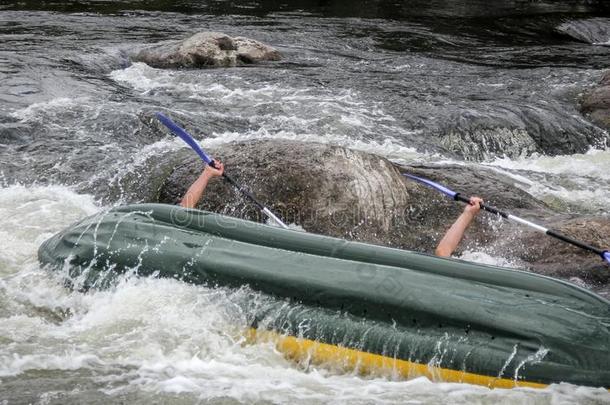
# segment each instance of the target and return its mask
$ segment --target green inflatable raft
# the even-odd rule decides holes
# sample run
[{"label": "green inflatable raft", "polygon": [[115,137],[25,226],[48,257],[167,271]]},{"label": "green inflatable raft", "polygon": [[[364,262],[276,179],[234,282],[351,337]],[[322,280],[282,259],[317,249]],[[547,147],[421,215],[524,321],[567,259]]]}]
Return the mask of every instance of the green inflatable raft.
[{"label": "green inflatable raft", "polygon": [[178,278],[189,283],[231,287],[248,286],[258,294],[268,295],[272,304],[255,307],[251,328],[243,333],[252,341],[272,339],[287,356],[342,368],[406,378],[424,375],[435,381],[465,382],[495,387],[543,387],[552,383],[564,382],[610,389],[610,303],[589,291],[559,280],[517,270],[482,265],[274,227],[202,211],[161,204],[141,204],[116,208],[81,221],[43,243],[39,250],[40,263],[55,269],[66,269],[69,281],[83,288],[105,288],[125,272],[146,276]]}]

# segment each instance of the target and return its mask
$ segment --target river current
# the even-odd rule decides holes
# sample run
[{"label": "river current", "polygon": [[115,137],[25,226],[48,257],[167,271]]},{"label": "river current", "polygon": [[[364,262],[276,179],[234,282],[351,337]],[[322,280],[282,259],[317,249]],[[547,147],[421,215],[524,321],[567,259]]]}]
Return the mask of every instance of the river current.
[{"label": "river current", "polygon": [[[153,111],[170,111],[181,117],[204,146],[251,139],[290,139],[331,143],[379,154],[399,163],[456,164],[489,167],[515,179],[515,184],[559,210],[571,214],[607,215],[610,210],[610,152],[607,133],[587,121],[577,110],[578,95],[595,84],[610,63],[610,37],[586,37],[590,26],[610,27],[610,9],[604,1],[396,1],[355,2],[271,1],[9,1],[0,2],[0,404],[99,403],[366,403],[595,404],[610,403],[608,391],[562,384],[543,389],[494,390],[465,384],[436,383],[423,378],[406,381],[339,373],[327,368],[289,362],[269,344],[246,345],[240,332],[252,316],[239,303],[246,299],[270,299],[247,290],[212,289],[171,280],[127,279],[112,290],[85,293],[66,290],[56,276],[40,269],[35,254],[41,242],[75,221],[110,206],[133,201],[133,194],[107,195],[107,187],[149,159],[185,146],[154,128],[148,118]],[[204,29],[258,39],[281,50],[282,62],[228,69],[163,70],[128,61],[128,52],[145,44],[184,37]],[[537,150],[531,140],[548,137],[559,129],[589,143],[569,150]],[[491,257],[483,251],[467,253],[463,258],[510,266],[510,259]],[[588,42],[567,36],[558,26],[584,20],[579,26]],[[474,147],[467,140],[478,137],[496,141]]]}]

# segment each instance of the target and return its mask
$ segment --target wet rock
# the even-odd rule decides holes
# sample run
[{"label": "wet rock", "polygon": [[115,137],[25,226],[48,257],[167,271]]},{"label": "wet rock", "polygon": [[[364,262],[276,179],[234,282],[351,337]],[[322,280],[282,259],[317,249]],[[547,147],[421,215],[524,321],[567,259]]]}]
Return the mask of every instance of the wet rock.
[{"label": "wet rock", "polygon": [[[535,272],[565,279],[578,279],[594,289],[606,286],[610,283],[610,267],[598,256],[549,236],[543,236],[539,233],[528,228],[523,230],[519,238],[520,243],[511,245],[510,250],[513,256],[526,262],[531,270]],[[576,218],[550,219],[544,225],[565,235],[600,248],[610,248],[610,217],[580,217]]]},{"label": "wet rock", "polygon": [[[306,231],[397,246],[403,244],[403,234],[409,231],[404,219],[404,212],[413,207],[412,201],[417,198],[409,194],[414,185],[405,185],[403,178],[390,162],[380,157],[366,153],[328,145],[277,140],[272,140],[225,145],[208,150],[214,155],[223,159],[229,173],[288,223],[293,223],[303,227]],[[206,196],[198,207],[205,209],[254,220],[263,220],[258,210],[225,182],[216,181],[209,185]],[[203,168],[201,163],[190,151],[184,157],[161,189],[160,198],[162,202],[176,203]]]},{"label": "wet rock", "polygon": [[482,161],[504,156],[514,159],[538,153],[548,155],[562,155],[586,152],[592,146],[599,147],[609,141],[608,134],[583,120],[574,109],[574,114],[566,114],[565,107],[559,103],[539,105],[526,103],[520,104],[494,104],[490,102],[483,110],[463,109],[455,113],[438,135],[439,143],[445,154],[454,155],[470,161]]},{"label": "wet rock", "polygon": [[603,128],[610,131],[610,70],[603,75],[599,85],[586,92],[582,97],[580,106],[583,113],[593,122]]},{"label": "wet rock", "polygon": [[568,36],[577,41],[592,44],[606,44],[610,45],[610,18],[591,18],[589,19],[570,21],[564,23],[558,26],[555,30],[560,34]]},{"label": "wet rock", "polygon": [[[443,234],[464,208],[431,189],[404,177],[399,172],[407,171],[449,184],[470,194],[485,194],[490,202],[502,208],[524,209],[543,216],[550,211],[547,206],[513,185],[513,181],[490,170],[477,170],[463,166],[427,167],[399,167],[379,156],[329,145],[278,140],[229,144],[209,149],[210,153],[223,159],[231,176],[246,186],[264,203],[270,206],[285,222],[297,224],[307,231],[362,241],[405,248],[432,253]],[[199,208],[254,220],[262,220],[261,213],[225,182],[215,181],[208,188],[206,197],[202,201]],[[161,202],[177,203],[204,167],[192,152],[186,150],[173,160],[177,166],[159,190],[158,197]],[[466,249],[493,241],[498,233],[493,230],[499,226],[494,218],[480,218],[474,224],[463,245]],[[160,171],[162,166],[157,165],[155,170]]]},{"label": "wet rock", "polygon": [[258,41],[243,37],[235,37],[233,41],[237,49],[238,61],[245,63],[255,63],[261,61],[268,61],[266,60],[275,61],[280,60],[281,56],[279,52],[273,48]]},{"label": "wet rock", "polygon": [[153,67],[162,68],[190,68],[213,67],[228,67],[265,61],[274,61],[280,59],[280,53],[275,49],[258,41],[242,37],[233,38],[222,33],[214,32],[200,32],[182,41],[167,41],[144,48],[131,57],[132,61],[143,62]]}]

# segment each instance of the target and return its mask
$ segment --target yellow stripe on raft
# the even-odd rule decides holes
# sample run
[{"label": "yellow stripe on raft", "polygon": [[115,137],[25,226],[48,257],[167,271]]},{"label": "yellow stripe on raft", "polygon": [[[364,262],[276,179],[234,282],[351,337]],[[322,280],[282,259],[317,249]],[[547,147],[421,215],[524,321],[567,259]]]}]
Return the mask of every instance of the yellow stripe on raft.
[{"label": "yellow stripe on raft", "polygon": [[493,377],[431,366],[400,359],[392,358],[380,355],[292,336],[288,335],[282,335],[273,331],[259,331],[254,328],[249,328],[246,338],[249,343],[262,342],[274,342],[277,349],[288,357],[297,361],[307,359],[316,364],[328,364],[338,366],[344,369],[353,370],[363,374],[369,374],[373,373],[396,376],[407,379],[424,376],[434,381],[465,383],[485,386],[491,388],[513,388],[517,387],[546,388],[547,384],[536,383],[511,379]]}]

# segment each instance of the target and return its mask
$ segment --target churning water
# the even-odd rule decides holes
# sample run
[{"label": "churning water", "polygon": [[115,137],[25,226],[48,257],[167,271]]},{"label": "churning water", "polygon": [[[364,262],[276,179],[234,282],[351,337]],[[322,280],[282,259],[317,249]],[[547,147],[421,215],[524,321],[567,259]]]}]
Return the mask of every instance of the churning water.
[{"label": "churning water", "polygon": [[[607,214],[610,208],[610,151],[605,147],[603,131],[586,121],[575,108],[578,94],[595,83],[610,59],[610,47],[602,45],[599,26],[610,21],[604,2],[498,2],[492,5],[487,1],[329,2],[323,7],[304,0],[293,6],[279,2],[116,1],[4,2],[0,5],[0,394],[0,403],[240,403],[476,403],[595,404],[610,403],[608,391],[562,384],[543,389],[494,390],[463,384],[437,383],[421,378],[405,382],[340,373],[327,368],[289,362],[269,344],[245,344],[242,332],[253,316],[240,304],[245,300],[270,300],[247,289],[217,289],[188,285],[174,280],[126,279],[111,290],[85,293],[67,290],[57,276],[40,269],[35,254],[42,241],[75,221],[127,199],[123,194],[109,199],[100,184],[114,182],[147,159],[184,146],[150,127],[150,112],[167,109],[182,117],[204,145],[262,138],[325,142],[373,152],[401,163],[460,164],[489,167],[513,178],[517,186],[557,207],[575,213]],[[161,70],[127,60],[128,51],[147,43],[182,38],[201,29],[251,37],[276,46],[284,55],[283,62],[255,67],[189,71]],[[539,151],[531,139],[549,137],[558,127],[588,141],[586,147],[571,151]],[[585,36],[594,31],[589,44],[559,35],[556,26],[595,16],[594,26],[580,23],[563,27]],[[510,259],[493,258],[482,252],[467,252],[467,259],[512,266]],[[474,148],[465,140],[475,137],[506,140]]]}]

